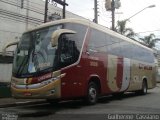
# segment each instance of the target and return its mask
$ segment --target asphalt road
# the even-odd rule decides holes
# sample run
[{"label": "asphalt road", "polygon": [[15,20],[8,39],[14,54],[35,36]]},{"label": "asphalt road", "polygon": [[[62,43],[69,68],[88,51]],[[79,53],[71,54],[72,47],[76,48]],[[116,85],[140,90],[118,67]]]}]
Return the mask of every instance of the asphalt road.
[{"label": "asphalt road", "polygon": [[[115,98],[111,96],[104,97],[100,99],[98,103],[95,105],[89,106],[84,103],[85,102],[79,101],[75,101],[63,102],[56,105],[53,105],[46,103],[32,105],[20,106],[14,107],[0,108],[0,118],[3,120],[36,120],[34,119],[43,120],[97,120],[118,119],[123,117],[129,114],[130,115],[126,117],[129,119],[133,117],[137,119],[140,119],[145,118],[146,120],[146,116],[144,117],[140,115],[151,115],[149,116],[150,118],[152,114],[158,114],[160,115],[160,85],[159,83],[155,89],[149,90],[147,95],[140,96],[133,93],[129,93],[125,94],[122,98]],[[156,119],[160,119],[160,116],[155,115],[151,117],[153,117]],[[119,115],[117,116],[115,118],[115,115]],[[8,118],[10,119],[5,119]]]}]

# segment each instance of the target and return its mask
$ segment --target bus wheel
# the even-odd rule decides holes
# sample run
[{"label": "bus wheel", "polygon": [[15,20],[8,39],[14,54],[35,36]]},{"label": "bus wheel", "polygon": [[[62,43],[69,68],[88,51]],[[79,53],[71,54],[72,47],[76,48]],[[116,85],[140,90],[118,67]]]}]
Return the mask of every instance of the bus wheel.
[{"label": "bus wheel", "polygon": [[142,88],[141,92],[143,95],[147,94],[148,86],[147,85],[147,81],[145,80],[143,80]]},{"label": "bus wheel", "polygon": [[87,103],[91,105],[95,104],[97,102],[98,96],[98,90],[97,86],[94,82],[90,82],[88,88],[87,99]]},{"label": "bus wheel", "polygon": [[138,91],[135,92],[138,93],[140,95],[146,95],[148,91],[147,92],[148,88],[147,81],[145,80],[143,80],[142,87],[142,89]]}]

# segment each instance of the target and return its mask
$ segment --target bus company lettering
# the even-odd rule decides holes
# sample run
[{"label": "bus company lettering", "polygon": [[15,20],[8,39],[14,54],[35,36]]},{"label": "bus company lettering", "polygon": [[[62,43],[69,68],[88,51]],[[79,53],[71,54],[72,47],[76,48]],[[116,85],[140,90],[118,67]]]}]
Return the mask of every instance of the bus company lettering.
[{"label": "bus company lettering", "polygon": [[152,66],[149,65],[139,64],[139,69],[148,70],[152,70]]},{"label": "bus company lettering", "polygon": [[91,61],[90,64],[90,66],[94,67],[98,67],[98,62],[94,61]]},{"label": "bus company lettering", "polygon": [[38,78],[38,82],[40,82],[46,79],[48,79],[52,77],[52,74],[50,73],[45,75],[44,75]]},{"label": "bus company lettering", "polygon": [[90,56],[89,58],[93,60],[99,61],[98,60],[100,59],[98,57]]}]

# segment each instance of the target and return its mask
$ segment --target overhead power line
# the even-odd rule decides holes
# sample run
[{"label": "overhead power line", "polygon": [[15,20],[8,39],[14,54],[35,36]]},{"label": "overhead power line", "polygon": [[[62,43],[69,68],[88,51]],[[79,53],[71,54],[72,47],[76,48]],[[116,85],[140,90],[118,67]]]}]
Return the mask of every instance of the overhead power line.
[{"label": "overhead power line", "polygon": [[[6,3],[10,5],[16,6],[17,7],[21,7],[20,3],[18,6],[17,3],[6,1],[1,0],[1,2]],[[42,12],[36,11],[38,10],[31,9],[24,7],[23,9],[29,10],[36,13],[44,15],[44,13]]]},{"label": "overhead power line", "polygon": [[[33,4],[30,4],[28,8],[25,1],[24,3],[23,7],[24,5],[23,9],[29,10],[36,13],[43,15],[44,15],[43,9],[42,9],[44,6],[40,4],[30,1],[29,2],[29,3],[33,3]],[[15,6],[20,8],[21,6],[21,4],[16,2],[17,1],[14,2],[9,0],[5,1],[6,0],[0,0],[0,2],[1,2],[11,5]],[[50,7],[48,12],[51,13],[53,13],[49,10],[54,10],[56,12],[60,12],[62,11],[54,8],[55,7]],[[35,5],[33,5],[34,3]]]},{"label": "overhead power line", "polygon": [[14,33],[21,34],[23,33],[17,32],[16,32],[5,30],[0,29],[0,31],[5,32]]},{"label": "overhead power line", "polygon": [[136,33],[138,34],[142,33],[146,33],[151,32],[149,33],[154,32],[160,32],[160,29],[156,29],[158,30],[145,31]]},{"label": "overhead power line", "polygon": [[3,18],[7,18],[7,17],[13,20],[14,19],[17,21],[24,22],[26,19],[26,17],[29,21],[30,22],[37,24],[39,24],[43,22],[43,20],[36,18],[32,17],[28,17],[24,15],[9,11],[1,9],[0,8],[0,12]]}]

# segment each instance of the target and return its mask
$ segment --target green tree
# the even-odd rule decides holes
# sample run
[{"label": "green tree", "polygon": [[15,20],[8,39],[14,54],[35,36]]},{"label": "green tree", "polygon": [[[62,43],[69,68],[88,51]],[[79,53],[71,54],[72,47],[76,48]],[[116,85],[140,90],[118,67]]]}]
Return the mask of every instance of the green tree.
[{"label": "green tree", "polygon": [[127,28],[126,25],[127,21],[125,20],[121,20],[123,21],[118,21],[117,24],[117,28],[116,26],[115,31],[127,37],[132,38],[136,35],[133,30],[132,28]]},{"label": "green tree", "polygon": [[157,39],[155,39],[155,35],[153,34],[151,34],[147,36],[144,36],[144,38],[139,38],[150,48],[151,48],[155,47],[155,43],[159,40]]}]

